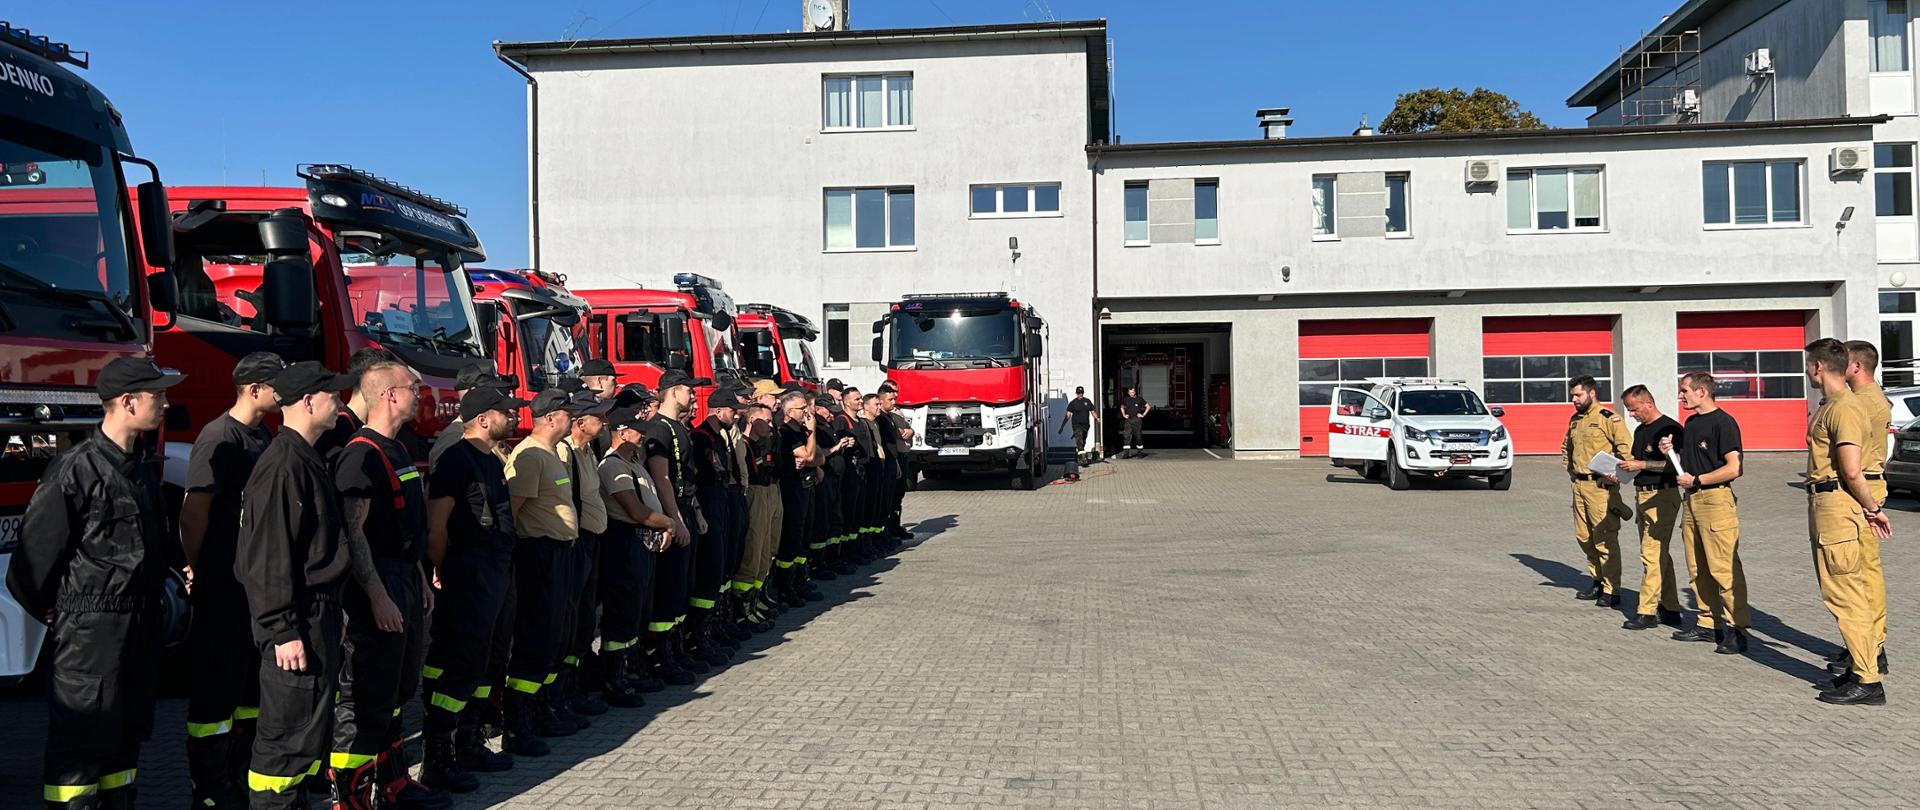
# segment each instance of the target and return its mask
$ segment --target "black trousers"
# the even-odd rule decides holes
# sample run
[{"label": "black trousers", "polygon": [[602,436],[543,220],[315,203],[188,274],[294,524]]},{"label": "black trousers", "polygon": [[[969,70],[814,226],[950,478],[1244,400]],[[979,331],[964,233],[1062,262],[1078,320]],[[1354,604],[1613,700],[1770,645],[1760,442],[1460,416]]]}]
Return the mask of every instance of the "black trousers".
[{"label": "black trousers", "polygon": [[813,503],[809,521],[808,540],[808,550],[816,556],[826,551],[840,534],[841,517],[840,480],[829,468],[822,468],[823,475],[813,488]]},{"label": "black trousers", "polygon": [[[56,610],[51,632],[49,679],[49,712],[44,764],[44,796],[50,802],[95,802],[99,795],[132,788],[141,744],[151,736],[155,697],[154,686],[160,644],[156,617],[150,607],[127,611]],[[127,600],[142,605],[158,602],[133,593]]]},{"label": "black trousers", "polygon": [[890,459],[873,459],[868,464],[867,478],[870,491],[864,505],[865,509],[862,526],[876,532],[887,526],[887,518],[895,489],[898,489],[899,480],[893,476],[895,470]]},{"label": "black trousers", "polygon": [[399,711],[417,690],[428,637],[419,563],[384,559],[375,562],[386,592],[400,612],[405,627],[399,632],[387,632],[376,627],[370,602],[363,589],[350,585],[344,594],[345,631],[329,768],[353,770],[367,765],[397,737]]},{"label": "black trousers", "polygon": [[423,673],[427,681],[425,724],[429,730],[451,730],[471,700],[491,696],[489,669],[498,622],[508,597],[512,567],[509,551],[467,549],[450,547],[438,571],[441,587],[437,596],[429,648]]},{"label": "black trousers", "polygon": [[1124,444],[1127,449],[1140,449],[1144,447],[1142,436],[1143,420],[1136,418],[1126,419],[1124,425]]},{"label": "black trousers", "polygon": [[841,480],[840,493],[840,537],[843,541],[856,539],[866,532],[866,516],[870,510],[870,496],[866,473],[866,462],[854,462],[850,461]]},{"label": "black trousers", "polygon": [[901,519],[905,493],[911,488],[913,474],[910,464],[905,457],[894,459],[896,475],[889,491],[890,498],[882,528],[898,531],[902,530]]},{"label": "black trousers", "polygon": [[780,485],[783,507],[781,534],[775,561],[776,570],[790,569],[796,561],[804,558],[808,543],[808,533],[813,496],[811,487],[802,485],[797,477],[782,478]]},{"label": "black trousers", "polygon": [[732,520],[733,533],[726,549],[727,555],[724,568],[727,578],[722,579],[722,588],[726,587],[727,580],[734,572],[738,571],[744,558],[746,536],[749,528],[749,510],[743,486],[729,486],[726,488],[728,509]]},{"label": "black trousers", "polygon": [[698,488],[697,494],[708,529],[695,540],[693,583],[689,593],[689,606],[695,609],[711,609],[724,588],[728,577],[735,569],[727,566],[729,547],[735,545],[737,517],[733,513],[731,498],[725,486],[705,486]]},{"label": "black trousers", "polygon": [[507,688],[527,694],[536,694],[556,677],[566,637],[562,634],[568,609],[572,602],[571,541],[523,537],[516,543],[514,555],[514,576],[515,604],[513,641],[505,679]]},{"label": "black trousers", "polygon": [[[696,532],[693,544],[685,546],[671,544],[658,557],[655,572],[654,592],[647,627],[650,632],[665,632],[672,629],[685,619],[693,584],[695,550],[700,543]],[[693,519],[694,511],[689,501],[679,501],[676,506],[689,531],[693,532],[698,527]]]},{"label": "black trousers", "polygon": [[592,642],[599,630],[599,582],[603,535],[582,530],[571,551],[570,559],[575,598],[568,611],[565,636],[569,641],[563,660],[564,665],[577,667],[592,657]]},{"label": "black trousers", "polygon": [[274,645],[269,641],[256,639],[262,659],[258,675],[260,687],[260,712],[248,775],[249,803],[254,810],[306,808],[297,788],[303,780],[319,772],[326,756],[334,714],[334,690],[341,670],[344,615],[338,599],[331,594],[315,598],[301,608],[302,639],[307,662],[305,671],[291,672],[280,669],[274,658]]},{"label": "black trousers", "polygon": [[253,721],[258,714],[259,694],[258,682],[259,654],[251,638],[250,617],[244,592],[228,573],[197,570],[191,598],[194,619],[182,653],[193,663],[193,675],[188,686],[186,722],[189,775],[197,793],[225,782],[235,765],[245,761],[245,757],[235,758],[236,745],[250,746]]},{"label": "black trousers", "polygon": [[657,553],[649,551],[643,545],[642,532],[652,531],[612,519],[607,532],[601,538],[599,593],[602,606],[601,627],[602,653],[618,652],[638,643],[650,605]]}]

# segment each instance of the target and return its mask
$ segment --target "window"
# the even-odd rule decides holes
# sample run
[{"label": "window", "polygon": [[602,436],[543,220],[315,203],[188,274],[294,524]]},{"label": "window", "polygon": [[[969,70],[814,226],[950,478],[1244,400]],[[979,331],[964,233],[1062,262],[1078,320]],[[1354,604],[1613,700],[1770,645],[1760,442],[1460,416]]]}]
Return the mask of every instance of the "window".
[{"label": "window", "polygon": [[1874,148],[1874,172],[1876,207],[1876,215],[1882,217],[1913,217],[1913,186],[1914,144],[1876,144]]},{"label": "window", "polygon": [[1386,177],[1387,200],[1385,212],[1386,221],[1385,229],[1388,234],[1407,234],[1409,229],[1408,220],[1408,194],[1410,175],[1403,173],[1390,173]]},{"label": "window", "polygon": [[1888,387],[1914,384],[1915,375],[1913,367],[1905,362],[1915,357],[1915,327],[1920,318],[1916,313],[1916,293],[1911,291],[1881,291],[1879,297],[1881,370],[1883,383]]},{"label": "window", "polygon": [[1568,387],[1571,380],[1581,376],[1595,377],[1600,401],[1612,401],[1611,355],[1530,355],[1525,356],[1489,356],[1483,358],[1484,391],[1486,402],[1500,404],[1554,404],[1568,402]]},{"label": "window", "polygon": [[914,247],[914,193],[912,188],[839,188],[824,191],[825,249],[830,251],[901,249]]},{"label": "window", "polygon": [[1055,216],[1060,213],[1061,184],[1057,183],[1034,184],[975,185],[970,188],[970,217],[977,218]]},{"label": "window", "polygon": [[1716,381],[1716,399],[1796,399],[1805,397],[1805,376],[1804,355],[1799,351],[1715,351],[1711,352],[1682,352],[1677,355],[1679,376],[1704,371],[1712,374]]},{"label": "window", "polygon": [[909,128],[913,126],[913,79],[911,74],[823,76],[823,130]]},{"label": "window", "polygon": [[1218,179],[1200,179],[1194,181],[1195,202],[1194,206],[1195,244],[1215,244],[1219,243],[1218,222]]},{"label": "window", "polygon": [[1712,162],[1703,165],[1704,218],[1707,225],[1754,226],[1801,224],[1800,179],[1802,162],[1798,160],[1772,161]]},{"label": "window", "polygon": [[1125,213],[1124,240],[1126,244],[1149,244],[1149,232],[1147,214],[1147,184],[1143,182],[1128,182],[1124,188],[1124,205]]},{"label": "window", "polygon": [[828,304],[824,306],[823,319],[825,327],[826,354],[825,361],[828,366],[847,366],[850,360],[849,306],[845,304]]},{"label": "window", "polygon": [[1909,12],[1907,0],[1868,0],[1867,9],[1870,43],[1870,69],[1875,72],[1903,72],[1909,70],[1907,35]]},{"label": "window", "polygon": [[1541,168],[1508,170],[1506,190],[1509,232],[1525,232],[1571,230],[1599,230],[1603,228],[1603,189],[1601,167],[1578,167],[1574,168]]},{"label": "window", "polygon": [[1335,203],[1336,199],[1335,186],[1335,177],[1331,175],[1321,175],[1313,177],[1312,196],[1314,235],[1318,237],[1331,237],[1335,235]]},{"label": "window", "polygon": [[1424,357],[1319,359],[1298,361],[1299,375],[1299,404],[1303,406],[1322,406],[1331,404],[1334,388],[1341,387],[1371,389],[1372,385],[1365,380],[1374,377],[1428,377],[1429,359]]}]

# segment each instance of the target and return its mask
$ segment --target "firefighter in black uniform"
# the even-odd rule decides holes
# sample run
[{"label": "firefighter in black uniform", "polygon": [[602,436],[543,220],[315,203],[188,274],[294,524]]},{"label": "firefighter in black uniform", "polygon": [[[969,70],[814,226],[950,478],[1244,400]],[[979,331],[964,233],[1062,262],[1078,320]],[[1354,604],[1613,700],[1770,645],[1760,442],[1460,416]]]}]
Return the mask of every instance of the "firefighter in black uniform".
[{"label": "firefighter in black uniform", "polygon": [[469,387],[458,404],[464,439],[443,450],[429,477],[427,554],[437,573],[436,620],[431,624],[431,642],[423,671],[425,682],[423,784],[454,793],[469,793],[479,785],[470,772],[499,772],[512,768],[512,756],[487,750],[480,733],[480,712],[468,704],[489,699],[492,691],[488,670],[495,630],[507,601],[515,536],[512,507],[499,448],[512,433],[513,415],[527,403],[490,386]]},{"label": "firefighter in black uniform", "polygon": [[607,527],[607,514],[598,475],[598,457],[595,449],[605,432],[605,416],[615,407],[612,399],[602,399],[595,391],[584,389],[572,395],[567,408],[573,418],[568,437],[556,445],[556,453],[568,468],[579,531],[568,557],[570,573],[569,602],[561,632],[566,641],[553,699],[557,716],[584,729],[591,724],[584,717],[606,714],[608,706],[599,696],[601,685],[598,668],[593,662],[592,642],[597,629],[600,540]]},{"label": "firefighter in black uniform", "polygon": [[[663,512],[649,475],[645,472],[640,455],[647,420],[635,408],[617,408],[607,416],[607,433],[613,445],[598,466],[598,477],[608,511],[608,530],[602,538],[600,592],[602,611],[600,660],[605,698],[610,705],[636,708],[643,703],[640,693],[664,690],[665,683],[645,674],[641,637],[652,591],[654,567],[672,525]],[[674,670],[674,684],[692,684],[691,673]]]},{"label": "firefighter in black uniform", "polygon": [[889,548],[898,547],[899,541],[913,536],[901,524],[904,494],[913,487],[916,474],[912,468],[907,452],[913,433],[911,426],[905,415],[897,411],[897,390],[889,384],[883,384],[881,391],[881,406],[886,419],[881,422],[895,481],[889,492],[890,500],[887,505],[881,536]]},{"label": "firefighter in black uniform", "polygon": [[99,429],[52,461],[38,483],[23,518],[20,543],[7,573],[8,590],[29,616],[48,624],[49,715],[45,748],[43,797],[50,807],[133,808],[139,746],[149,737],[152,725],[155,672],[162,637],[158,600],[166,581],[165,557],[170,542],[162,516],[158,470],[140,435],[161,428],[167,404],[165,390],[184,379],[143,359],[125,358],[108,363],[95,385],[104,407]]},{"label": "firefighter in black uniform", "polygon": [[428,788],[410,778],[405,757],[400,711],[417,687],[424,660],[427,635],[425,620],[432,607],[425,569],[427,534],[426,481],[396,437],[418,409],[419,377],[403,364],[372,364],[359,379],[353,398],[365,423],[340,450],[333,463],[344,515],[344,527],[360,588],[349,588],[345,596],[346,630],[329,768],[337,803],[351,810],[378,805],[402,807],[447,807],[453,799],[447,793]]},{"label": "firefighter in black uniform", "polygon": [[350,576],[342,513],[330,469],[313,444],[338,418],[339,402],[334,392],[353,386],[354,379],[330,373],[315,361],[292,363],[272,380],[284,425],[255,466],[244,490],[235,573],[246,592],[256,643],[261,649],[259,721],[248,776],[251,808],[306,808],[305,781],[319,772],[329,743],[344,621],[339,601]]},{"label": "firefighter in black uniform", "polygon": [[897,436],[890,416],[885,412],[883,395],[875,393],[862,398],[866,426],[875,447],[874,455],[869,459],[867,479],[872,490],[867,503],[863,529],[883,551],[892,543],[887,530],[889,511],[895,489],[899,486],[895,458],[897,454],[896,443],[889,441],[889,434]]},{"label": "firefighter in black uniform", "polygon": [[1143,455],[1144,445],[1142,434],[1144,419],[1152,410],[1152,406],[1143,398],[1139,396],[1137,387],[1128,386],[1118,404],[1119,411],[1124,421],[1124,433],[1123,438],[1125,449],[1121,458],[1133,458]]},{"label": "firefighter in black uniform", "polygon": [[[338,401],[338,419],[314,444],[317,451],[331,464],[339,452],[366,422],[367,402],[354,390]],[[374,347],[366,347],[356,351],[350,356],[348,368],[343,375],[357,380],[369,370],[377,366],[406,365],[390,350]],[[406,431],[405,435],[412,436],[412,431]]]},{"label": "firefighter in black uniform", "polygon": [[841,484],[844,478],[845,461],[842,453],[852,445],[852,438],[837,433],[833,411],[840,407],[834,396],[829,393],[813,398],[814,427],[819,454],[808,537],[809,541],[807,558],[800,567],[808,580],[830,581],[853,570],[839,565],[836,552],[841,529]]},{"label": "firefighter in black uniform", "polygon": [[695,386],[710,385],[711,380],[690,377],[682,371],[668,370],[659,381],[660,406],[656,417],[648,424],[644,446],[645,465],[673,526],[673,542],[657,561],[654,599],[648,629],[657,656],[665,656],[680,668],[702,675],[725,663],[729,657],[706,645],[691,632],[687,621],[695,571],[695,544],[706,529],[697,504],[690,430],[683,420],[692,413]]},{"label": "firefighter in black uniform", "polygon": [[779,463],[782,476],[780,482],[783,507],[781,532],[773,569],[774,591],[791,607],[801,607],[822,597],[805,579],[802,564],[806,561],[807,536],[811,520],[817,444],[814,428],[815,417],[810,396],[802,392],[786,392],[779,398],[777,418],[781,421]]},{"label": "firefighter in black uniform", "polygon": [[203,428],[192,447],[179,523],[196,618],[187,641],[186,657],[196,665],[188,687],[187,756],[193,799],[197,807],[245,807],[244,778],[258,706],[258,656],[248,628],[245,595],[234,577],[233,564],[238,538],[242,492],[257,460],[273,437],[262,425],[265,415],[279,410],[270,381],[287,365],[276,353],[258,352],[242,357],[231,374],[237,397],[232,407]]},{"label": "firefighter in black uniform", "polygon": [[[479,387],[489,387],[498,389],[504,394],[512,396],[519,383],[514,375],[499,375],[492,372],[490,366],[482,363],[477,363],[463,368],[457,376],[455,386],[456,395],[464,397],[466,392]],[[428,454],[429,468],[436,464],[443,453],[466,438],[464,420],[456,418],[437,435]],[[517,417],[517,413],[509,415]]]},{"label": "firefighter in black uniform", "polygon": [[862,423],[863,399],[858,389],[849,387],[840,393],[841,408],[835,415],[835,428],[838,433],[852,438],[853,443],[841,453],[844,470],[841,487],[842,560],[855,565],[865,565],[878,557],[873,533],[866,531],[865,517],[870,511],[871,492],[867,480],[867,465],[872,453],[874,437],[867,425]]},{"label": "firefighter in black uniform", "polygon": [[736,462],[732,428],[738,402],[730,385],[714,389],[707,399],[708,418],[690,431],[696,497],[708,530],[696,541],[693,587],[690,597],[689,631],[702,645],[730,658],[743,639],[727,620],[726,597],[728,576],[727,560],[735,555],[729,549],[736,541],[736,527],[745,515],[735,515],[729,487],[736,478],[734,467]]}]

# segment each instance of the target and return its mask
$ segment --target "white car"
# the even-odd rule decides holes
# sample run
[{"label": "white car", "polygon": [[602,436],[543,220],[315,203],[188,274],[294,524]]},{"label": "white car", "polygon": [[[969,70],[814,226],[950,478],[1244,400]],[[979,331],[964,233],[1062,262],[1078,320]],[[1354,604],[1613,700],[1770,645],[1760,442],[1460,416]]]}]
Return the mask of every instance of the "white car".
[{"label": "white car", "polygon": [[1509,490],[1513,463],[1512,441],[1501,421],[1502,409],[1487,407],[1480,396],[1462,381],[1427,378],[1372,378],[1365,381],[1371,388],[1344,387],[1335,389],[1329,419],[1328,449],[1334,464],[1359,470],[1367,479],[1385,479],[1392,490],[1407,490],[1415,478],[1484,477],[1492,490]]}]

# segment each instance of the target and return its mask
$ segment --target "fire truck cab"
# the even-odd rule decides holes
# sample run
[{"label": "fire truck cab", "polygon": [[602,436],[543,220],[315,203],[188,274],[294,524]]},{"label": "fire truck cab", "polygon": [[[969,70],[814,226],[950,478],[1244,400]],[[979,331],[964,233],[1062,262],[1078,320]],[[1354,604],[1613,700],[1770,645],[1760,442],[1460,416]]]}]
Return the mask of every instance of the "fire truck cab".
[{"label": "fire truck cab", "polygon": [[913,469],[936,478],[966,470],[1008,474],[1017,488],[1032,489],[1045,479],[1048,434],[1044,403],[1046,376],[1046,323],[1033,309],[1003,292],[912,294],[891,305],[888,317],[874,323],[873,356],[898,390],[897,404],[915,432],[908,454]]},{"label": "fire truck cab", "polygon": [[[674,275],[674,291],[638,288],[585,290],[576,292],[591,305],[587,338],[587,354],[611,360],[623,385],[637,382],[654,390],[667,368],[682,369],[693,376],[731,384],[741,378],[734,331],[737,307],[718,281],[691,272]],[[695,392],[695,423],[706,418],[706,399],[714,386],[703,386]]]},{"label": "fire truck cab", "polygon": [[[586,358],[588,302],[567,290],[562,275],[535,270],[512,271],[470,267],[468,274],[473,284],[482,341],[489,355],[494,358],[496,373],[516,380],[516,397],[530,401],[533,395],[558,384],[562,377],[576,372]],[[523,407],[520,423],[524,429],[532,424],[530,413]]]},{"label": "fire truck cab", "polygon": [[[95,430],[104,412],[94,387],[98,373],[112,360],[149,352],[152,308],[172,307],[171,275],[148,279],[145,267],[170,268],[174,259],[167,214],[167,193],[153,164],[135,156],[120,115],[96,88],[68,67],[87,68],[89,54],[0,21],[0,121],[0,574],[19,545],[23,511],[53,457]],[[47,629],[0,588],[0,684],[16,682],[35,669]],[[129,197],[128,164],[143,166],[150,177]]]},{"label": "fire truck cab", "polygon": [[770,304],[748,304],[741,308],[736,324],[743,370],[748,376],[772,379],[782,384],[797,383],[811,391],[817,391],[820,383],[810,346],[819,336],[819,330],[809,318],[789,310]]}]

